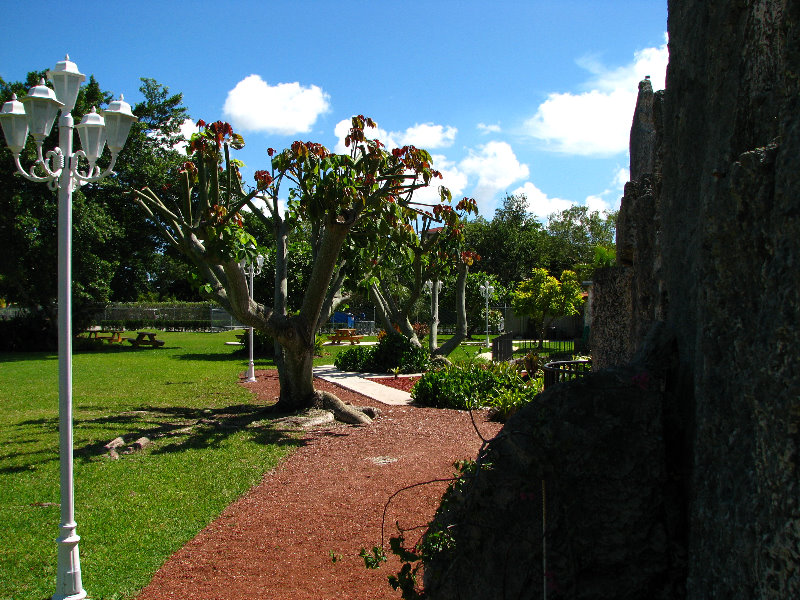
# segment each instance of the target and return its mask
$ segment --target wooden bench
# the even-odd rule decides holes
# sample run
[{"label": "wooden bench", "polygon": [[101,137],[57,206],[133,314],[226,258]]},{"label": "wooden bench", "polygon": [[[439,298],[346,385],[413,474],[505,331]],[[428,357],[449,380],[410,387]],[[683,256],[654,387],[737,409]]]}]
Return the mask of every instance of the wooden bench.
[{"label": "wooden bench", "polygon": [[128,342],[132,344],[133,347],[147,346],[156,347],[160,347],[164,345],[165,341],[156,339],[156,332],[139,331],[136,338],[128,338]]},{"label": "wooden bench", "polygon": [[111,343],[119,343],[123,342],[125,338],[122,338],[122,334],[125,330],[115,329],[108,330],[95,326],[87,328],[85,331],[87,339],[105,340]]},{"label": "wooden bench", "polygon": [[122,337],[123,330],[112,330],[110,331],[105,331],[100,333],[107,333],[110,335],[104,336],[97,336],[97,339],[102,339],[107,341],[110,343],[122,343],[126,339]]},{"label": "wooden bench", "polygon": [[356,334],[356,329],[337,329],[336,332],[329,337],[329,341],[334,344],[338,344],[345,340],[350,340],[351,345],[360,343],[360,340],[366,336]]}]

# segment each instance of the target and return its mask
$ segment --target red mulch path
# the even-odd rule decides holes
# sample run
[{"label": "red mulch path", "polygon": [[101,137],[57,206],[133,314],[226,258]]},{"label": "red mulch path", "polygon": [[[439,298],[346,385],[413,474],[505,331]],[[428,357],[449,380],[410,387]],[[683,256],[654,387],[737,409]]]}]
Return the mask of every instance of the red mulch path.
[{"label": "red mulch path", "polygon": [[[370,426],[339,426],[303,433],[306,442],[273,471],[168,560],[136,600],[311,600],[348,599],[369,600],[400,598],[387,584],[387,575],[398,572],[399,564],[393,556],[378,570],[367,570],[357,553],[380,543],[382,510],[389,496],[404,486],[453,475],[453,461],[475,457],[481,443],[468,413],[453,410],[385,405],[325,381],[316,380],[314,384],[354,404],[379,406],[383,414]],[[405,528],[428,523],[447,484],[440,482],[403,492],[393,499],[386,516],[386,550],[389,536],[396,533],[395,520]],[[272,402],[278,395],[278,383],[275,371],[260,371],[257,382],[248,385],[262,402]],[[501,424],[486,421],[485,413],[476,413],[476,422],[485,439],[495,436]],[[421,531],[408,533],[407,538],[415,542]],[[333,562],[331,553],[341,558]]]},{"label": "red mulch path", "polygon": [[406,377],[375,377],[369,378],[370,381],[382,384],[383,385],[408,392],[410,392],[412,387],[420,378],[419,376],[408,376]]}]

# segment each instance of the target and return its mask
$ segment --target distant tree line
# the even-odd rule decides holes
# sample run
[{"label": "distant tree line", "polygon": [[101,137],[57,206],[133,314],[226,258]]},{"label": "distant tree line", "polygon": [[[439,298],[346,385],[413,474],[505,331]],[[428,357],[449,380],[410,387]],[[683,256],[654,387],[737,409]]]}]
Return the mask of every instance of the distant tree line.
[{"label": "distant tree line", "polygon": [[[180,94],[171,94],[168,88],[146,77],[139,89],[145,99],[132,108],[138,118],[116,163],[116,176],[80,188],[73,193],[73,232],[72,247],[73,309],[76,328],[84,325],[97,307],[111,301],[161,300],[199,300],[198,295],[186,275],[187,270],[174,251],[157,234],[155,226],[130,198],[130,188],[147,185],[168,189],[172,181],[170,175],[187,158],[177,148],[181,140],[180,127],[189,116]],[[57,195],[44,184],[30,182],[16,175],[12,154],[3,142],[0,146],[0,298],[5,303],[27,308],[37,326],[54,336],[57,289]],[[92,107],[103,108],[112,98],[112,94],[104,90],[92,75],[80,91],[73,114],[76,124]],[[0,79],[0,102],[7,102],[15,92],[20,98],[45,75],[43,71],[29,73],[24,82],[6,82]],[[35,144],[30,136],[21,156],[23,166],[31,166],[35,159]],[[43,147],[50,150],[58,144],[58,126],[57,122]]]},{"label": "distant tree line", "polygon": [[[138,119],[115,166],[117,176],[77,189],[73,197],[73,316],[76,328],[86,325],[99,306],[116,301],[200,300],[203,280],[172,245],[167,243],[151,217],[134,204],[130,191],[147,187],[165,197],[178,197],[177,174],[188,158],[179,148],[181,125],[190,117],[180,95],[152,79],[143,78],[140,91],[144,99],[132,108]],[[471,264],[469,269],[446,268],[420,255],[423,243],[410,253],[385,247],[366,250],[383,252],[384,259],[370,265],[364,248],[350,256],[337,301],[342,307],[373,305],[377,300],[386,308],[396,305],[409,320],[430,319],[430,287],[421,287],[426,278],[443,282],[437,303],[451,316],[462,284],[469,333],[483,330],[485,301],[478,288],[487,281],[495,289],[490,304],[511,304],[514,289],[541,269],[558,278],[566,270],[577,272],[578,281],[589,277],[594,267],[613,261],[616,213],[604,215],[579,205],[551,215],[545,225],[529,212],[525,195],[507,195],[491,219],[481,216],[463,222],[463,242],[446,251],[460,259],[449,264]],[[28,308],[31,321],[55,340],[57,247],[57,196],[45,186],[14,176],[14,161],[4,143],[0,149],[0,302]],[[313,226],[299,222],[286,235],[287,311],[298,311],[312,272],[315,247]],[[258,248],[274,248],[276,230],[269,218],[265,219],[244,207],[239,216]],[[73,114],[76,122],[94,106],[101,108],[113,98],[92,76],[81,90]],[[265,266],[255,285],[256,299],[270,299],[274,292],[276,254],[265,251]],[[13,92],[22,97],[45,73],[31,71],[24,82],[7,83],[0,78],[0,103],[9,100]],[[32,164],[36,147],[30,138],[21,158],[24,166]],[[58,138],[57,123],[44,146],[54,148]],[[400,319],[400,313],[389,314],[383,310],[385,320]]]}]

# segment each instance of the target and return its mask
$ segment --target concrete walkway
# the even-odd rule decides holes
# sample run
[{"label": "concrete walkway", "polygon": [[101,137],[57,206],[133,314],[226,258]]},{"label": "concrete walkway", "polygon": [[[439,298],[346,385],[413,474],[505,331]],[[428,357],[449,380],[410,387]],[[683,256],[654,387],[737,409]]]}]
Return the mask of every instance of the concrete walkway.
[{"label": "concrete walkway", "polygon": [[326,365],[313,368],[314,376],[337,384],[348,389],[362,394],[382,403],[392,405],[406,405],[411,403],[412,399],[409,393],[370,381],[368,377],[387,377],[392,375],[384,374],[370,374],[339,371],[334,365]]}]

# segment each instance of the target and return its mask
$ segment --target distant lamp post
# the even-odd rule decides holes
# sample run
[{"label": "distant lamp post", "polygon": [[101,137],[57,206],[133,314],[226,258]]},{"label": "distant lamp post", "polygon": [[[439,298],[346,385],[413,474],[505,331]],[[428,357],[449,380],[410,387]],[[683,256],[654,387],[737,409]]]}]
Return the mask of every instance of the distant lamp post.
[{"label": "distant lamp post", "polygon": [[434,282],[427,280],[424,285],[427,293],[429,293],[431,297],[431,323],[429,335],[429,348],[432,354],[435,350],[438,343],[438,325],[439,321],[438,316],[438,296],[444,283],[440,280],[436,280],[434,289]]},{"label": "distant lamp post", "polygon": [[489,330],[489,300],[495,291],[493,287],[490,285],[488,279],[486,282],[480,285],[480,290],[481,294],[485,299],[486,303],[485,307],[486,313],[486,346],[489,347],[490,345]]},{"label": "distant lamp post", "polygon": [[[136,118],[121,97],[99,113],[94,108],[76,127],[71,113],[75,105],[79,89],[85,78],[68,56],[47,73],[47,77],[53,84],[55,91],[47,87],[43,79],[19,102],[15,94],[0,108],[0,121],[7,144],[13,155],[18,174],[31,181],[47,183],[49,189],[58,190],[58,344],[59,366],[59,439],[61,514],[56,591],[52,600],[80,600],[86,597],[82,584],[74,508],[72,405],[71,243],[72,192],[83,184],[98,181],[111,174],[118,155]],[[37,156],[33,166],[27,171],[21,166],[20,157],[29,132],[35,141]],[[42,148],[44,140],[50,133],[59,110],[59,142],[56,148],[45,153]],[[111,153],[110,165],[102,171],[96,164],[107,142]],[[73,153],[73,129],[77,129],[83,149]],[[84,173],[78,169],[81,156],[89,163]]]},{"label": "distant lamp post", "polygon": [[[256,266],[252,262],[248,263],[244,260],[239,264],[244,268],[249,268],[249,297],[251,301],[254,299],[253,291],[254,285],[254,275],[260,274],[262,270],[264,262],[264,257],[259,254],[256,258]],[[253,327],[249,327],[249,362],[246,374],[245,381],[250,382],[256,382],[254,367],[254,332]]]}]

